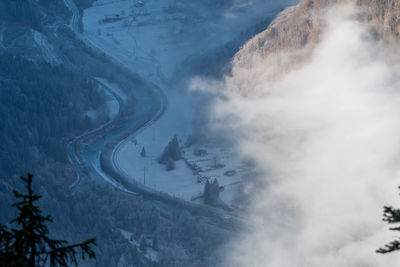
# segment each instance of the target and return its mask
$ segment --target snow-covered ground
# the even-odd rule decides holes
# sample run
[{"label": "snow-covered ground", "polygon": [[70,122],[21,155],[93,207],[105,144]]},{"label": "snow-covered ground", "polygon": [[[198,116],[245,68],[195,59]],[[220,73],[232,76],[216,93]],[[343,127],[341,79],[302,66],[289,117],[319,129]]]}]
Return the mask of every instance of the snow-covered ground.
[{"label": "snow-covered ground", "polygon": [[221,199],[226,203],[231,204],[234,199],[236,191],[241,182],[249,175],[249,167],[238,157],[236,153],[231,147],[210,145],[204,145],[198,146],[194,145],[185,149],[184,157],[189,164],[197,170],[195,173],[197,183],[203,185],[206,180],[212,181],[213,179],[217,179],[220,186],[224,188],[220,193]]},{"label": "snow-covered ground", "polygon": [[[218,178],[219,184],[225,188],[220,197],[230,205],[237,186],[245,175],[245,166],[237,157],[233,151],[217,147],[197,147],[185,148],[184,159],[176,162],[176,169],[168,172],[156,161],[167,144],[176,133],[182,145],[191,133],[194,114],[193,105],[196,99],[193,95],[177,90],[171,82],[171,78],[176,68],[181,65],[188,56],[200,54],[205,50],[218,46],[236,37],[241,28],[247,28],[246,24],[240,27],[244,12],[232,10],[213,19],[209,15],[215,13],[217,2],[208,7],[197,3],[173,0],[145,0],[141,1],[123,0],[97,0],[92,7],[85,10],[83,20],[85,37],[92,45],[101,49],[118,61],[162,89],[168,99],[168,107],[161,119],[143,128],[122,142],[115,155],[117,167],[132,178],[152,188],[190,201],[203,193],[205,179]],[[196,148],[208,151],[203,155],[195,155]],[[200,166],[200,171],[195,171],[187,165],[195,165]],[[140,152],[144,146],[147,156],[141,157]],[[232,31],[232,25],[238,26]],[[221,166],[215,167],[215,162]]]},{"label": "snow-covered ground", "polygon": [[98,47],[104,48],[120,59],[124,63],[146,78],[157,79],[162,79],[170,77],[176,66],[189,56],[198,52],[226,42],[231,36],[227,21],[223,23],[219,20],[213,21],[205,21],[207,14],[202,14],[193,9],[189,15],[187,10],[180,12],[184,8],[191,8],[184,3],[174,0],[150,0],[142,1],[144,5],[140,7],[136,5],[137,1],[125,0],[97,0],[91,8],[85,10],[83,19],[85,36]]},{"label": "snow-covered ground", "polygon": [[[146,238],[146,250],[144,256],[154,262],[158,262],[158,252],[154,250],[151,246],[152,246],[152,238]],[[139,250],[140,250],[140,241],[135,240],[134,235],[133,233],[122,229],[119,229],[122,236],[126,239]]]},{"label": "snow-covered ground", "polygon": [[43,59],[49,63],[58,64],[62,62],[54,50],[54,48],[47,37],[38,31],[32,30],[33,38],[34,41],[41,53]]},{"label": "snow-covered ground", "polygon": [[[236,188],[248,173],[247,165],[237,158],[237,154],[231,149],[205,145],[199,146],[194,145],[183,149],[183,159],[176,162],[176,169],[170,171],[166,171],[166,166],[158,163],[157,160],[161,153],[160,150],[167,143],[159,144],[155,142],[158,133],[155,130],[151,133],[144,131],[133,137],[123,147],[119,154],[119,161],[125,172],[138,181],[145,184],[150,187],[190,201],[195,200],[201,201],[200,197],[203,192],[205,180],[213,181],[216,177],[220,186],[225,187],[220,194],[222,200],[226,203],[232,203]],[[146,156],[142,158],[141,153],[143,147],[145,148]]]}]

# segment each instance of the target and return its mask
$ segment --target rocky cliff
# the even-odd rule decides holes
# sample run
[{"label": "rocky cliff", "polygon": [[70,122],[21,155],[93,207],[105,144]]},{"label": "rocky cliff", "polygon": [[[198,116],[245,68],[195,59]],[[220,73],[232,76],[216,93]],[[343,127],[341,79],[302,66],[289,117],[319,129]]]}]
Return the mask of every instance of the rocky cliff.
[{"label": "rocky cliff", "polygon": [[[326,9],[329,5],[352,3],[360,8],[359,20],[370,25],[374,36],[378,38],[383,38],[389,42],[396,42],[400,33],[400,0],[303,0],[296,6],[291,7],[281,12],[266,30],[257,35],[244,45],[234,58],[233,63],[233,74],[239,67],[243,72],[243,69],[253,69],[253,73],[258,60],[271,56],[271,64],[276,64],[275,71],[271,72],[270,76],[275,77],[284,70],[288,70],[294,68],[300,62],[306,59],[308,54],[303,51],[311,51],[313,46],[318,42],[321,35],[324,31],[324,20]],[[285,56],[285,58],[280,57],[281,52],[287,52],[290,51],[290,59]],[[302,49],[303,53],[296,53]]]}]

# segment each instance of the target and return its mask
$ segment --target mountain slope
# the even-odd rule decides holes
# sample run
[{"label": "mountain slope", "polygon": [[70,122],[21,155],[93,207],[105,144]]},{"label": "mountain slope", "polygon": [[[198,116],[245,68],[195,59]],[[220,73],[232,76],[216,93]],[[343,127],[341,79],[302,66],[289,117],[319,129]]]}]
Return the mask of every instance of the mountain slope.
[{"label": "mountain slope", "polygon": [[[271,23],[270,27],[247,42],[235,56],[233,63],[234,67],[238,67],[251,68],[256,64],[255,59],[264,58],[280,52],[290,51],[294,51],[311,47],[318,42],[321,35],[324,31],[324,24],[325,10],[328,6],[341,3],[355,3],[362,11],[358,20],[369,24],[377,37],[382,37],[389,41],[395,41],[400,32],[400,2],[395,0],[356,0],[352,1],[344,0],[305,0],[296,6],[287,9],[280,13],[276,19]],[[297,62],[302,61],[299,55],[294,55],[289,62]],[[283,63],[285,68],[290,68]],[[280,59],[279,62],[284,59]]]}]

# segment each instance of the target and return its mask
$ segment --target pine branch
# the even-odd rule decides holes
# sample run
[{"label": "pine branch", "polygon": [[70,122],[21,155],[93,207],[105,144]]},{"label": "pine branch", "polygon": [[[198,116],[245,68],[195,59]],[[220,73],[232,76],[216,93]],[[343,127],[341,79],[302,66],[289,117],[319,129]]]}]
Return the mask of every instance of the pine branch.
[{"label": "pine branch", "polygon": [[95,258],[95,254],[90,245],[96,245],[94,238],[88,240],[81,243],[76,244],[67,246],[59,246],[68,242],[64,241],[56,240],[48,240],[48,244],[50,247],[50,251],[43,253],[49,256],[51,266],[56,266],[56,264],[62,266],[66,266],[67,262],[72,262],[76,267],[77,265],[76,250],[80,250],[81,254],[81,258],[84,260],[86,256],[91,259]]},{"label": "pine branch", "polygon": [[384,246],[386,247],[382,248],[381,248],[376,251],[377,253],[384,254],[392,252],[399,250],[400,250],[400,242],[396,240],[395,240]]},{"label": "pine branch", "polygon": [[[386,206],[385,205],[383,214],[383,218],[382,220],[389,223],[389,224],[393,224],[400,223],[400,209],[396,209],[392,207]],[[384,254],[400,250],[400,238],[399,240],[395,240],[386,245],[382,248],[379,249],[375,252],[379,253]],[[400,231],[400,226],[395,227],[388,228],[392,231]]]},{"label": "pine branch", "polygon": [[32,186],[32,175],[28,174],[27,178],[21,176],[21,180],[26,184],[27,194],[22,194],[16,191],[13,192],[15,197],[21,200],[11,205],[19,210],[19,214],[9,223],[15,224],[21,228],[17,229],[13,228],[9,232],[6,226],[0,224],[0,266],[57,266],[68,267],[70,262],[77,266],[78,262],[76,255],[80,250],[82,260],[89,258],[95,258],[95,254],[91,246],[96,244],[94,238],[81,243],[71,245],[67,245],[68,242],[63,240],[55,240],[48,237],[49,232],[46,223],[52,222],[51,215],[43,216],[39,207],[34,203],[42,197],[33,193]]},{"label": "pine branch", "polygon": [[383,221],[385,221],[389,223],[396,223],[400,222],[400,209],[395,209],[392,207],[385,206],[384,209],[383,217]]}]

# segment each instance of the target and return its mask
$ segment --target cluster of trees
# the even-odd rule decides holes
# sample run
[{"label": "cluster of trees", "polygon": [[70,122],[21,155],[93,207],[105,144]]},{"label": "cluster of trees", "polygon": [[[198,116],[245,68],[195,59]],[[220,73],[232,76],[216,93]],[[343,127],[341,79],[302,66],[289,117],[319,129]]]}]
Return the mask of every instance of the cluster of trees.
[{"label": "cluster of trees", "polygon": [[[67,186],[59,181],[73,179],[75,174],[67,161],[65,150],[67,141],[93,126],[88,117],[83,116],[86,110],[95,109],[104,102],[104,97],[88,77],[93,76],[100,76],[118,84],[128,93],[134,87],[141,87],[140,78],[116,65],[102,53],[91,50],[73,36],[67,27],[60,26],[56,36],[50,36],[56,51],[65,61],[65,66],[52,66],[46,63],[34,62],[23,58],[25,48],[21,48],[20,53],[12,55],[2,53],[0,57],[0,221],[8,221],[17,216],[10,206],[13,202],[12,189],[21,187],[9,174],[26,170],[33,170],[39,174],[34,187],[43,197],[38,202],[45,213],[52,214],[55,223],[48,226],[52,236],[60,240],[70,240],[75,243],[96,235],[97,246],[92,249],[97,258],[93,261],[84,262],[89,266],[103,267],[114,266],[187,266],[191,264],[201,266],[210,266],[217,261],[218,255],[214,248],[227,239],[227,234],[217,227],[201,221],[187,212],[169,207],[168,211],[174,210],[173,214],[165,211],[165,207],[160,208],[159,203],[119,192],[102,183],[90,182],[81,184],[78,190],[72,195]],[[124,229],[132,233],[137,243],[144,234],[156,237],[160,261],[157,265],[143,256],[139,249],[122,236],[119,229]],[[55,13],[54,9],[38,8],[38,5],[53,6],[52,2],[47,0],[32,1],[26,0],[29,7],[39,10],[41,17],[48,16],[47,23],[51,23],[55,15],[63,14],[67,11],[62,0],[56,0],[63,13]],[[0,16],[0,20],[7,26],[15,22],[29,30],[29,28],[46,29],[46,25],[41,24],[41,20],[32,23],[24,18],[8,17]],[[0,1],[0,9],[4,11],[14,7],[14,0],[10,0],[10,5]],[[134,110],[136,104],[133,97],[129,97],[128,107]],[[41,31],[45,34],[52,34],[53,28]],[[79,0],[78,5],[85,2],[91,1]]]},{"label": "cluster of trees", "polygon": [[214,179],[211,183],[208,179],[206,182],[204,188],[204,203],[208,205],[215,206],[217,206],[221,201],[219,197],[220,191],[220,187],[217,179]]},{"label": "cluster of trees", "polygon": [[[84,190],[90,190],[91,194],[80,192],[76,195],[76,201],[73,207],[62,212],[76,220],[79,230],[76,225],[73,229],[80,234],[87,233],[97,238],[96,257],[96,266],[115,266],[122,257],[134,266],[152,266],[149,259],[143,258],[142,251],[146,250],[142,236],[148,236],[156,237],[156,244],[147,244],[147,247],[158,248],[159,262],[154,266],[214,266],[220,255],[216,249],[227,240],[229,233],[221,230],[218,226],[212,225],[192,215],[186,211],[169,207],[167,211],[163,205],[159,206],[157,202],[138,196],[126,195],[111,190],[106,186],[99,185]],[[132,233],[132,239],[138,242],[139,248],[129,244],[127,240],[123,240],[117,229],[122,229]],[[59,209],[53,211],[59,213]],[[117,244],[116,240],[122,242]],[[84,204],[91,203],[91,205]]]},{"label": "cluster of trees", "polygon": [[[74,241],[77,245],[72,245],[79,257],[81,245],[86,245],[86,241],[81,243],[82,238],[96,237],[97,247],[91,247],[96,256],[95,260],[85,262],[85,266],[135,266],[139,267],[150,266],[197,266],[214,266],[218,261],[218,252],[215,248],[227,241],[227,233],[216,227],[193,216],[186,211],[176,210],[171,213],[165,211],[164,207],[158,208],[156,202],[137,196],[127,195],[116,192],[104,185],[85,184],[83,189],[72,196],[65,192],[54,191],[54,196],[46,195],[54,190],[44,190],[42,186],[48,186],[37,176],[34,192],[44,192],[43,199],[36,199],[31,203],[39,203],[43,211],[51,214],[54,219],[54,224],[49,225],[48,231],[60,240],[66,239]],[[148,247],[158,252],[160,262],[156,263],[143,255]],[[119,233],[119,229],[123,229],[132,233],[138,246],[133,245]],[[15,242],[8,242],[9,248],[7,253],[8,261],[17,253]],[[0,232],[3,237],[15,240],[17,236],[3,226]],[[55,241],[59,244],[58,249],[72,246],[65,243],[59,243],[47,234],[47,241]],[[17,196],[27,196],[26,201],[21,198],[22,207],[29,205],[29,194],[21,194]],[[46,232],[46,217],[36,213],[36,217],[43,221],[37,225],[44,224]],[[0,254],[5,251],[5,238],[0,240]],[[153,236],[152,242],[147,244],[143,240],[143,236]],[[29,248],[22,245],[21,249],[25,249],[24,255],[29,255]],[[18,231],[24,228],[17,225],[12,227]],[[45,242],[41,242],[44,247],[50,248]],[[70,264],[73,258],[65,258]],[[45,253],[36,256],[46,256]],[[50,260],[50,253],[46,259]],[[28,260],[22,256],[21,260]],[[14,218],[19,218],[18,213]],[[37,198],[33,194],[32,199]],[[52,183],[49,179],[47,183]],[[90,190],[91,194],[87,194]]]},{"label": "cluster of trees", "polygon": [[[97,109],[104,104],[104,93],[98,90],[90,77],[104,75],[107,79],[123,82],[123,87],[131,89],[134,78],[129,79],[127,75],[117,67],[109,68],[110,64],[103,55],[93,52],[71,36],[60,31],[65,28],[60,26],[56,36],[48,36],[53,43],[59,56],[65,60],[65,65],[53,66],[43,62],[27,60],[25,51],[29,51],[30,45],[19,47],[5,53],[1,51],[0,58],[0,221],[10,221],[16,213],[10,206],[13,201],[12,189],[21,188],[15,177],[14,173],[32,170],[39,174],[37,178],[36,189],[44,197],[40,201],[44,211],[53,215],[55,224],[48,226],[54,236],[60,239],[69,239],[76,242],[83,237],[98,236],[99,246],[94,249],[98,256],[95,262],[87,263],[91,266],[116,266],[121,256],[137,267],[140,261],[137,251],[115,229],[116,225],[113,212],[118,209],[120,200],[112,202],[116,193],[105,187],[99,188],[86,185],[81,189],[86,193],[80,192],[72,196],[65,183],[75,178],[75,173],[67,161],[66,146],[68,141],[92,127],[94,122],[84,115],[87,110]],[[39,1],[26,1],[30,8],[40,11],[42,18],[46,18],[46,23],[59,20],[67,10],[62,0],[51,1],[48,6],[56,9],[41,8],[49,1],[41,0]],[[0,22],[6,26],[8,44],[14,41],[20,32],[29,32],[31,28],[37,28],[30,22],[0,15]],[[11,12],[8,8],[15,7],[15,2],[11,1],[0,1],[0,12]],[[45,35],[52,34],[55,27],[46,30],[49,25],[39,22],[39,27]],[[108,194],[111,207],[104,207],[103,197]],[[91,192],[93,199],[88,201],[87,192]]]},{"label": "cluster of trees", "polygon": [[182,157],[181,150],[178,139],[176,134],[175,134],[171,141],[168,143],[160,157],[158,158],[158,162],[161,164],[165,164],[166,166],[166,170],[169,171],[175,169],[175,161],[180,160]]},{"label": "cluster of trees", "polygon": [[28,25],[33,28],[37,30],[41,28],[40,25],[40,13],[29,0],[9,0],[7,1],[3,1],[3,3],[0,3],[0,17],[5,20],[23,25]]},{"label": "cluster of trees", "polygon": [[0,174],[9,175],[16,169],[29,169],[34,168],[43,154],[59,162],[67,162],[66,149],[67,140],[73,136],[91,127],[91,120],[86,116],[82,116],[86,110],[94,109],[105,101],[103,92],[98,90],[96,84],[85,76],[74,73],[63,67],[53,66],[46,63],[34,63],[18,56],[3,54],[0,58],[0,158],[2,164]]}]

